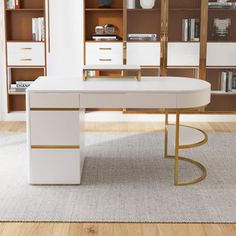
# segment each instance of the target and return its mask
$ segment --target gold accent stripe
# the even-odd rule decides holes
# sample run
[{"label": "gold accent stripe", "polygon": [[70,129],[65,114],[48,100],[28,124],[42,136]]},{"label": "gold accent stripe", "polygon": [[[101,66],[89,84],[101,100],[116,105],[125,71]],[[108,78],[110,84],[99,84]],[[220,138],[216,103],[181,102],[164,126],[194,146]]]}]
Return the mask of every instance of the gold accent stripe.
[{"label": "gold accent stripe", "polygon": [[59,145],[32,145],[31,148],[34,149],[80,149],[80,146],[79,145],[75,146]]},{"label": "gold accent stripe", "polygon": [[81,109],[79,108],[30,108],[31,111],[78,111]]}]

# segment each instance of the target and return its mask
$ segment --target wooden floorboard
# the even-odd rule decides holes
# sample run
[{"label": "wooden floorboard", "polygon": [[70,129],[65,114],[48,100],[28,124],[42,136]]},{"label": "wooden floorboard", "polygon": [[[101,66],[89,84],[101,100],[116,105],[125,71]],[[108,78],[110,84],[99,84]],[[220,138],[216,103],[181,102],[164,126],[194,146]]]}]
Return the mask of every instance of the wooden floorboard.
[{"label": "wooden floorboard", "polygon": [[[81,223],[0,223],[0,236],[137,236],[213,236],[236,236],[236,224],[127,224],[129,223],[123,224],[106,223],[102,224],[88,223],[89,224]],[[132,123],[124,122],[90,122],[86,124],[86,130],[92,132],[150,132],[161,131],[164,127],[164,123],[130,122]],[[197,123],[187,123],[188,125],[192,125],[198,128],[200,128],[208,132],[236,132],[236,123],[222,123],[224,122],[206,123],[201,122]],[[25,132],[25,122],[0,122],[0,131],[21,132]]]}]

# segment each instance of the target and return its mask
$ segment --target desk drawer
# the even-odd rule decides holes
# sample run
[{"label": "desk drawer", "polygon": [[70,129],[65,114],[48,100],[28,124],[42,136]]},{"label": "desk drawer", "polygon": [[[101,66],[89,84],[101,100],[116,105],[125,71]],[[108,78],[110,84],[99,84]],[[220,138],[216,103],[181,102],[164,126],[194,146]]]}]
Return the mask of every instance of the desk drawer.
[{"label": "desk drawer", "polygon": [[123,44],[121,43],[86,43],[86,64],[89,65],[122,65],[123,63]]},{"label": "desk drawer", "polygon": [[44,66],[45,64],[45,58],[44,43],[7,43],[8,65],[11,66]]},{"label": "desk drawer", "polygon": [[80,155],[80,149],[31,149],[30,163],[29,170],[29,180],[30,184],[80,184],[81,179],[82,167],[83,161]]},{"label": "desk drawer", "polygon": [[30,122],[31,142],[31,146],[76,146],[80,145],[80,111],[30,111]]},{"label": "desk drawer", "polygon": [[30,94],[30,108],[79,108],[79,94],[75,93],[32,93],[34,94]]},{"label": "desk drawer", "polygon": [[126,93],[122,94],[81,94],[81,107],[84,108],[176,108],[176,95],[164,94],[131,94]]}]

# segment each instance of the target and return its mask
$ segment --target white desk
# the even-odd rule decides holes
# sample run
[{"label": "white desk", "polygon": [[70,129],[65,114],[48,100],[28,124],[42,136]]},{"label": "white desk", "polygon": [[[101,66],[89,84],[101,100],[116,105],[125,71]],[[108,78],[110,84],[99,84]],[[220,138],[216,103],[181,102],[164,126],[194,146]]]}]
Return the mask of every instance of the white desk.
[{"label": "white desk", "polygon": [[[204,168],[200,163],[196,163],[204,172],[203,176],[193,181],[181,183],[178,179],[178,175],[179,149],[194,145],[190,143],[181,143],[180,137],[190,133],[188,128],[181,129],[179,125],[179,115],[182,110],[203,107],[209,104],[211,87],[209,83],[201,80],[184,78],[170,77],[162,77],[142,78],[142,82],[138,82],[132,79],[122,80],[115,79],[111,80],[102,79],[83,82],[81,78],[39,77],[27,90],[27,113],[28,145],[29,167],[29,184],[80,184],[84,160],[84,143],[83,138],[84,110],[87,108],[161,108],[167,111],[171,109],[176,110],[177,118],[175,131],[176,135],[175,144],[176,149],[175,158],[175,185],[183,185],[198,182],[207,176]],[[199,132],[192,136],[195,141],[196,145],[204,144],[207,139],[205,133]],[[166,112],[166,128],[165,157],[168,157],[167,143],[170,138],[168,135],[169,126],[168,121],[168,112]]]}]

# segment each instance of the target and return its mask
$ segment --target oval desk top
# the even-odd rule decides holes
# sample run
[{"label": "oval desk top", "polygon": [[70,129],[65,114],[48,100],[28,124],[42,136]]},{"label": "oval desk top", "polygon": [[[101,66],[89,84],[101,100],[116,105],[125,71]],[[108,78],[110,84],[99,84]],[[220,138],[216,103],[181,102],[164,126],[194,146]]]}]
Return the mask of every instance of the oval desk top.
[{"label": "oval desk top", "polygon": [[[88,108],[92,107],[93,108],[145,108],[192,108],[204,106],[210,103],[211,91],[211,84],[205,81],[197,79],[177,77],[143,77],[140,82],[132,78],[110,79],[105,79],[101,78],[84,81],[79,77],[67,77],[40,77],[27,89],[27,93],[67,93],[67,92],[80,94],[80,101],[81,107]],[[109,103],[104,102],[111,100],[111,105],[108,107]],[[151,107],[146,105],[151,103]],[[114,101],[112,105],[112,100]]]}]

